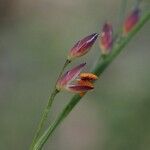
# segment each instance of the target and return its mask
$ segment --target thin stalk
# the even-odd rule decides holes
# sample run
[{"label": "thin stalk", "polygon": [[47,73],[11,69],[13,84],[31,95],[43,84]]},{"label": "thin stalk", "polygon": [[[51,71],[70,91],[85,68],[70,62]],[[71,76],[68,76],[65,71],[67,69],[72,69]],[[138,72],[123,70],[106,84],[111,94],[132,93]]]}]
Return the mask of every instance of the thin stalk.
[{"label": "thin stalk", "polygon": [[49,137],[53,132],[56,128],[63,120],[71,111],[78,102],[79,102],[81,98],[80,96],[76,94],[76,96],[75,94],[71,100],[64,109],[53,123],[44,133],[40,138],[36,144],[35,145],[33,149],[34,150],[41,150],[43,146],[48,139]]},{"label": "thin stalk", "polygon": [[[138,32],[144,25],[144,24],[148,22],[150,18],[150,12],[146,14],[141,18],[141,20],[135,27],[128,35],[127,37],[123,38],[122,39],[112,50],[112,54],[111,52],[105,59],[100,59],[95,67],[92,71],[92,72],[98,76],[107,68],[116,57],[130,41]],[[70,101],[63,110],[58,116],[54,122],[53,122],[39,139],[36,143],[33,149],[34,150],[41,150],[43,146],[48,139],[49,137],[57,127],[64,119],[64,118],[68,116],[68,115],[80,100],[82,97],[76,94],[77,95],[74,95]]]},{"label": "thin stalk", "polygon": [[117,26],[118,30],[117,31],[114,35],[114,43],[116,41],[117,42],[121,39],[122,29],[122,28],[124,21],[125,16],[127,7],[127,4],[128,0],[122,0],[119,8],[118,15]]},{"label": "thin stalk", "polygon": [[139,7],[139,6],[142,0],[135,0],[134,4],[135,2],[134,7],[135,8]]},{"label": "thin stalk", "polygon": [[118,21],[118,27],[121,27],[123,25],[123,21],[125,17],[125,14],[127,6],[127,1],[129,0],[122,0],[119,8]]},{"label": "thin stalk", "polygon": [[42,116],[37,128],[35,135],[33,139],[33,141],[31,145],[31,148],[29,149],[33,150],[32,149],[35,143],[39,137],[39,136],[44,125],[47,119],[48,115],[49,112],[53,101],[56,95],[59,91],[58,90],[54,90],[50,96],[50,97],[46,106],[43,112],[42,111]]},{"label": "thin stalk", "polygon": [[34,145],[39,137],[42,129],[43,129],[44,125],[46,121],[51,108],[53,102],[55,97],[59,92],[56,88],[56,85],[58,80],[62,74],[64,70],[71,61],[67,59],[64,64],[59,74],[54,87],[53,91],[50,96],[47,104],[44,110],[43,110],[41,119],[39,123],[35,134],[30,148],[32,150],[34,146]]}]

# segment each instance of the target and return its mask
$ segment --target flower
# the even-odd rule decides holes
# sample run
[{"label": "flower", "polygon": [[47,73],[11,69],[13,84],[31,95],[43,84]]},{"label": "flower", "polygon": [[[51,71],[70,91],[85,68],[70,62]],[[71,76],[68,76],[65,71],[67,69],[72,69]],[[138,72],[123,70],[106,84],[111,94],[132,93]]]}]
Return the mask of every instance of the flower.
[{"label": "flower", "polygon": [[84,73],[80,74],[81,71],[85,65],[85,63],[84,63],[82,64],[81,64],[68,71],[61,77],[60,78],[58,81],[56,86],[57,90],[66,90],[70,92],[77,93],[83,93],[88,91],[94,89],[94,84],[93,86],[92,81],[97,79],[97,76],[91,73]]},{"label": "flower", "polygon": [[[89,85],[87,86],[92,87],[94,88],[93,81],[97,80],[99,78],[97,76],[91,73],[81,73],[80,75],[80,79],[78,80],[78,84],[81,86],[87,85],[85,86]],[[84,92],[80,92],[79,95],[82,96],[86,93]]]},{"label": "flower", "polygon": [[90,35],[85,37],[85,38],[82,39],[77,42],[69,52],[68,56],[68,60],[72,60],[73,58],[80,57],[84,55],[90,50],[92,46],[95,42],[98,36],[98,34],[96,33],[94,33]]},{"label": "flower", "polygon": [[69,85],[67,88],[68,91],[75,93],[80,93],[78,94],[86,92],[90,90],[94,89],[94,86],[88,85],[89,84],[85,84],[79,85],[81,84],[78,84],[74,85]]},{"label": "flower", "polygon": [[127,33],[129,33],[138,22],[140,18],[140,10],[141,9],[137,8],[133,10],[125,20],[123,26],[123,35],[127,35]]},{"label": "flower", "polygon": [[111,47],[112,49],[113,39],[113,32],[112,25],[106,22],[103,26],[102,31],[99,42],[100,47],[102,55],[107,55],[110,51]]},{"label": "flower", "polygon": [[58,90],[61,90],[62,89],[67,85],[73,80],[77,77],[86,64],[87,63],[83,63],[79,65],[68,71],[63,75],[62,74],[62,78],[61,76],[59,80],[58,78],[57,85],[56,86]]},{"label": "flower", "polygon": [[83,80],[93,81],[98,79],[99,78],[95,75],[91,73],[81,73],[80,75],[80,79]]}]

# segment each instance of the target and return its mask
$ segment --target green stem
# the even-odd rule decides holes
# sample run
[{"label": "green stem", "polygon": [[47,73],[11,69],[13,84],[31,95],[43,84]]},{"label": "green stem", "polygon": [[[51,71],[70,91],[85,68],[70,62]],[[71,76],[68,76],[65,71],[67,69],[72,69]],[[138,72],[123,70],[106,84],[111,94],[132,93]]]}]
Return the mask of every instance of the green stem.
[{"label": "green stem", "polygon": [[118,42],[119,41],[121,37],[120,36],[122,33],[122,28],[125,17],[126,7],[127,9],[127,4],[128,0],[122,0],[120,5],[118,14],[117,29],[118,29],[116,33],[115,33],[113,37],[114,41],[115,43],[115,41]]},{"label": "green stem", "polygon": [[[146,13],[141,19],[141,20],[135,28],[129,33],[127,37],[123,38],[122,39],[112,50],[112,54],[111,52],[105,59],[100,59],[100,60],[95,67],[92,72],[98,76],[105,70],[114,59],[122,50],[129,42],[135,35],[144,25],[145,23],[149,21],[150,17],[150,13]],[[68,116],[68,115],[71,111],[76,105],[80,100],[81,98],[78,94],[74,95],[70,101],[64,109],[56,119],[53,123],[53,124],[48,127],[48,128],[44,133],[39,139],[36,143],[33,149],[34,150],[41,150],[41,149],[45,143],[48,139],[49,137],[60,123],[64,120],[64,118]]]},{"label": "green stem", "polygon": [[32,150],[35,143],[39,137],[39,136],[44,125],[47,119],[48,115],[49,112],[53,101],[56,95],[59,91],[58,90],[54,90],[50,96],[50,97],[46,106],[42,114],[42,116],[37,128],[35,135],[33,139],[33,141],[31,145],[31,148],[30,149]]},{"label": "green stem", "polygon": [[127,1],[129,0],[122,0],[119,8],[118,22],[118,27],[122,27],[124,18],[125,18],[125,14],[127,5]]},{"label": "green stem", "polygon": [[134,8],[140,7],[139,6],[142,0],[135,0]]},{"label": "green stem", "polygon": [[75,95],[64,109],[57,118],[54,122],[44,133],[40,138],[36,144],[35,145],[33,149],[34,150],[39,150],[43,147],[44,143],[48,140],[49,137],[55,129],[62,121],[71,111],[78,102],[80,101],[81,97],[79,95]]},{"label": "green stem", "polygon": [[34,145],[39,137],[42,129],[43,129],[45,123],[47,119],[48,115],[49,112],[55,97],[59,92],[56,88],[56,85],[58,80],[62,74],[64,70],[71,61],[67,59],[65,62],[64,67],[63,65],[61,72],[60,70],[60,74],[59,74],[57,79],[52,93],[51,94],[47,104],[42,114],[42,116],[37,128],[36,132],[31,145],[30,149],[32,150],[34,146]]}]

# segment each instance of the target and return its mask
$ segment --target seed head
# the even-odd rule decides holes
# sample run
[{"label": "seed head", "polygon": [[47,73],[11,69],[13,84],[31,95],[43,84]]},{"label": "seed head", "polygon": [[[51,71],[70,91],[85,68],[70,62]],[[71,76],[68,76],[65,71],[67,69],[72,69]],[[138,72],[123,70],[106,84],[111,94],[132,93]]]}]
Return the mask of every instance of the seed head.
[{"label": "seed head", "polygon": [[87,36],[84,38],[78,41],[69,52],[68,57],[69,60],[71,60],[75,58],[80,57],[86,54],[91,48],[95,42],[98,36],[98,34],[96,33],[92,34],[88,36]]},{"label": "seed head", "polygon": [[101,37],[100,35],[99,43],[102,55],[107,55],[110,51],[112,47],[113,41],[113,32],[112,25],[106,22],[103,27],[102,30]]},{"label": "seed head", "polygon": [[140,10],[141,9],[137,8],[133,10],[127,17],[124,22],[123,27],[123,35],[126,36],[135,26],[138,22],[140,18]]}]

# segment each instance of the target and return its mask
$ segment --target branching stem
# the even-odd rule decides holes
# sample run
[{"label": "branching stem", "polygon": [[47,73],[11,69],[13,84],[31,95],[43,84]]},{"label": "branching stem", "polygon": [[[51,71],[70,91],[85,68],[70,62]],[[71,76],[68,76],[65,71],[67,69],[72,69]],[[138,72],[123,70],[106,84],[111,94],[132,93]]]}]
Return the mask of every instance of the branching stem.
[{"label": "branching stem", "polygon": [[48,117],[48,115],[50,111],[51,107],[55,97],[59,92],[56,88],[56,85],[58,80],[61,76],[63,72],[67,66],[71,61],[67,59],[64,64],[61,71],[60,70],[60,74],[59,74],[54,87],[53,91],[50,96],[47,104],[43,112],[42,111],[42,116],[37,128],[36,132],[33,139],[30,149],[32,150],[34,146],[34,145],[38,139],[40,135],[41,131],[43,128]]},{"label": "branching stem", "polygon": [[[135,27],[127,36],[122,38],[113,48],[111,53],[106,57],[104,59],[100,59],[100,61],[98,61],[95,67],[92,71],[92,72],[98,76],[107,68],[116,57],[130,41],[140,30],[144,25],[145,24],[149,21],[150,17],[150,12],[146,14],[141,18],[141,20]],[[35,144],[33,150],[41,150],[43,146],[53,132],[57,127],[64,119],[66,117],[67,117],[72,110],[80,100],[82,97],[76,94],[77,95],[74,95],[70,101],[63,110],[58,116],[56,119],[48,128],[39,139]]]}]

